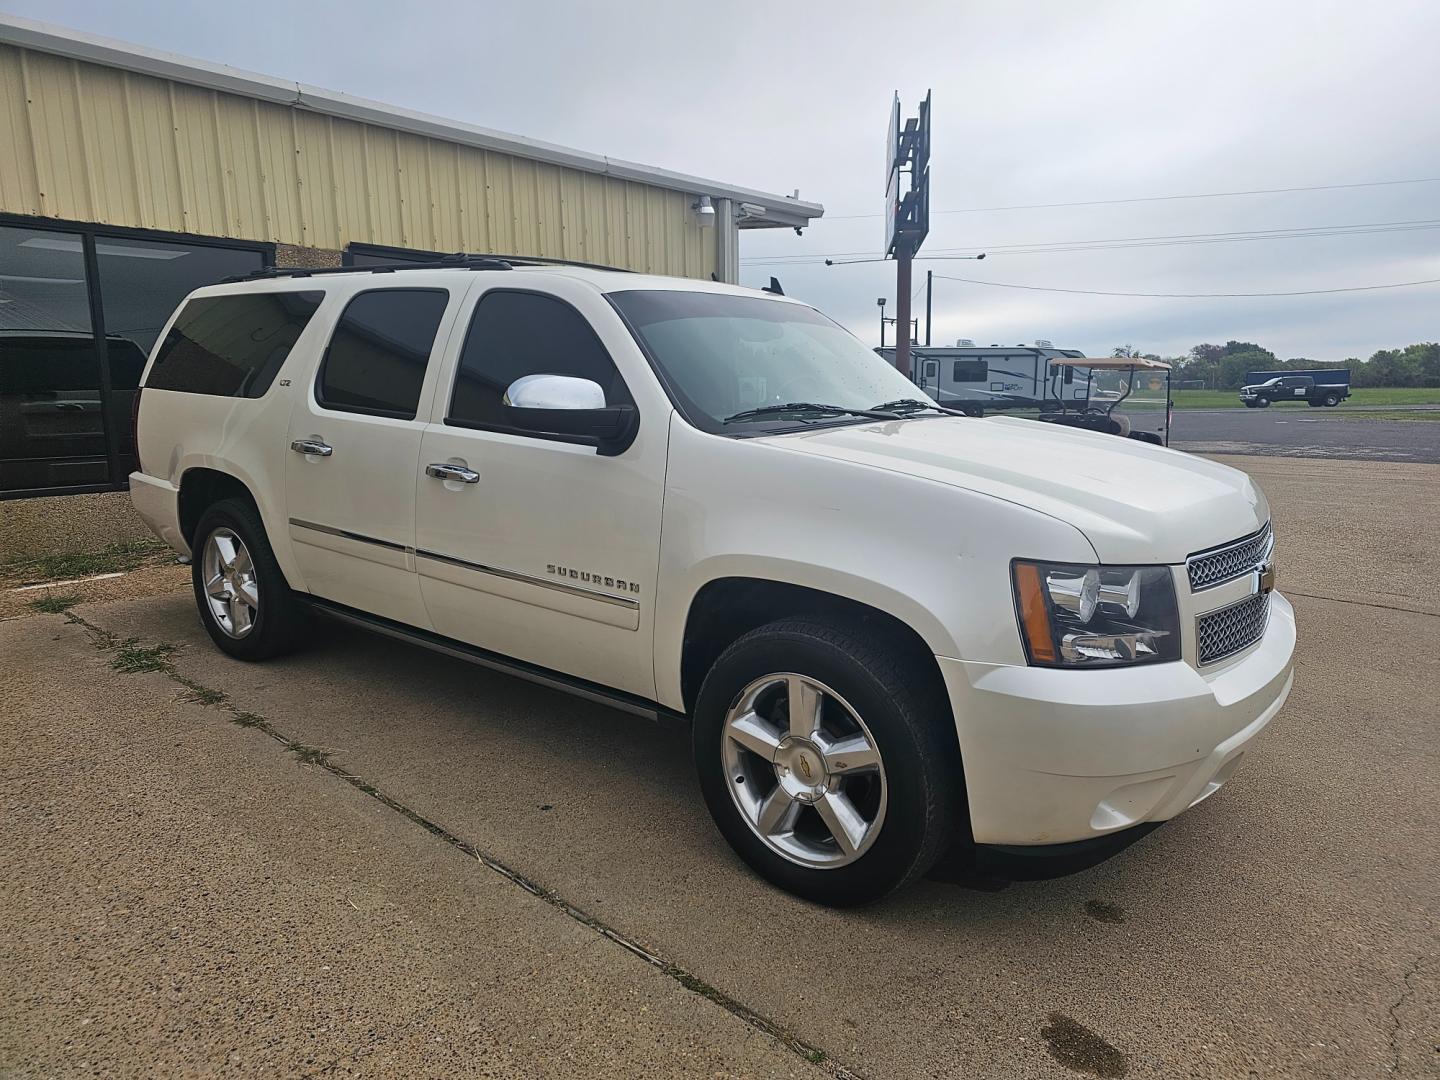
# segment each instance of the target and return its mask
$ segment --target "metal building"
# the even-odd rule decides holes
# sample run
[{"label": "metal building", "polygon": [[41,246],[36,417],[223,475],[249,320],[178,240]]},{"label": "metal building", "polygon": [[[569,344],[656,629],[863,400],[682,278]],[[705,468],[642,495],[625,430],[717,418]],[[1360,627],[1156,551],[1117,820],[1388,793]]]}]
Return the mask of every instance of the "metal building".
[{"label": "metal building", "polygon": [[269,264],[313,266],[413,259],[459,250],[593,262],[670,275],[737,280],[739,229],[805,226],[824,212],[819,205],[576,150],[0,14],[0,498],[121,489],[132,466],[129,401],[145,358],[169,312],[191,288]]}]

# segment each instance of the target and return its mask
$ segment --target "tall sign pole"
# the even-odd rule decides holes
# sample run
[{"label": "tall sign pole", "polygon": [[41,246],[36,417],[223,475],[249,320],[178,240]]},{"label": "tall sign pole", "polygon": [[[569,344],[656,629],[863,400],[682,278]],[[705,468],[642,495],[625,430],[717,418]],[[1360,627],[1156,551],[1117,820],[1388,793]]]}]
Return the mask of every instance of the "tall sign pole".
[{"label": "tall sign pole", "polygon": [[931,129],[931,95],[928,91],[916,117],[901,120],[899,94],[893,98],[887,142],[885,254],[895,260],[897,269],[895,366],[903,375],[911,376],[911,346],[912,260],[928,234],[929,214],[929,166]]},{"label": "tall sign pole", "polygon": [[907,245],[896,251],[896,328],[895,365],[900,372],[908,377],[911,375],[911,301],[912,255]]}]

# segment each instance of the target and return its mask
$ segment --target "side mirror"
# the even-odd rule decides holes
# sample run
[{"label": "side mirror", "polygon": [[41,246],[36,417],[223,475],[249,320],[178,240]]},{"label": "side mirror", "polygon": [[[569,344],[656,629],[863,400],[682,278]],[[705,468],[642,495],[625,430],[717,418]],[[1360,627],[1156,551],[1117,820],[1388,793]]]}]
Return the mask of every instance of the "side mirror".
[{"label": "side mirror", "polygon": [[519,430],[558,436],[568,441],[595,446],[601,456],[612,456],[623,452],[633,440],[639,416],[632,405],[607,406],[603,389],[593,380],[554,374],[537,374],[521,377],[508,387],[502,402],[509,424]]}]

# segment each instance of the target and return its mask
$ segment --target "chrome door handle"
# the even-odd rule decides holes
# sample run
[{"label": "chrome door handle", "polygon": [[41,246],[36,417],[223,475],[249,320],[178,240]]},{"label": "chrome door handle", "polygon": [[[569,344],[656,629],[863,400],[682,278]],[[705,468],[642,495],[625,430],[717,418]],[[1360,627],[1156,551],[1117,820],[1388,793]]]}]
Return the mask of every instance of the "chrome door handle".
[{"label": "chrome door handle", "polygon": [[322,441],[311,439],[296,439],[290,444],[290,448],[297,453],[322,457],[327,457],[333,455],[333,448]]},{"label": "chrome door handle", "polygon": [[447,481],[455,481],[467,484],[474,484],[480,481],[480,473],[465,467],[446,463],[433,463],[426,466],[426,474],[430,477]]}]

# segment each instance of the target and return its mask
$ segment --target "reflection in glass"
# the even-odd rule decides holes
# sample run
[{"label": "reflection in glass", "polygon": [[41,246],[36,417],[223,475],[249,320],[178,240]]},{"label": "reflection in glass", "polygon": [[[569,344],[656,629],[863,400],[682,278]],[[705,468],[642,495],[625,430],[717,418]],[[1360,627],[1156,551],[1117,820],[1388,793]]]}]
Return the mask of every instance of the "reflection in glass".
[{"label": "reflection in glass", "polygon": [[145,362],[166,322],[187,294],[194,289],[259,270],[264,260],[258,251],[107,236],[96,238],[96,254],[112,390],[107,416],[116,433],[122,477],[134,469],[133,432],[131,428],[131,400]]},{"label": "reflection in glass", "polygon": [[104,483],[109,480],[102,413],[100,365],[92,330],[81,236],[57,231],[0,227],[0,490]]}]

